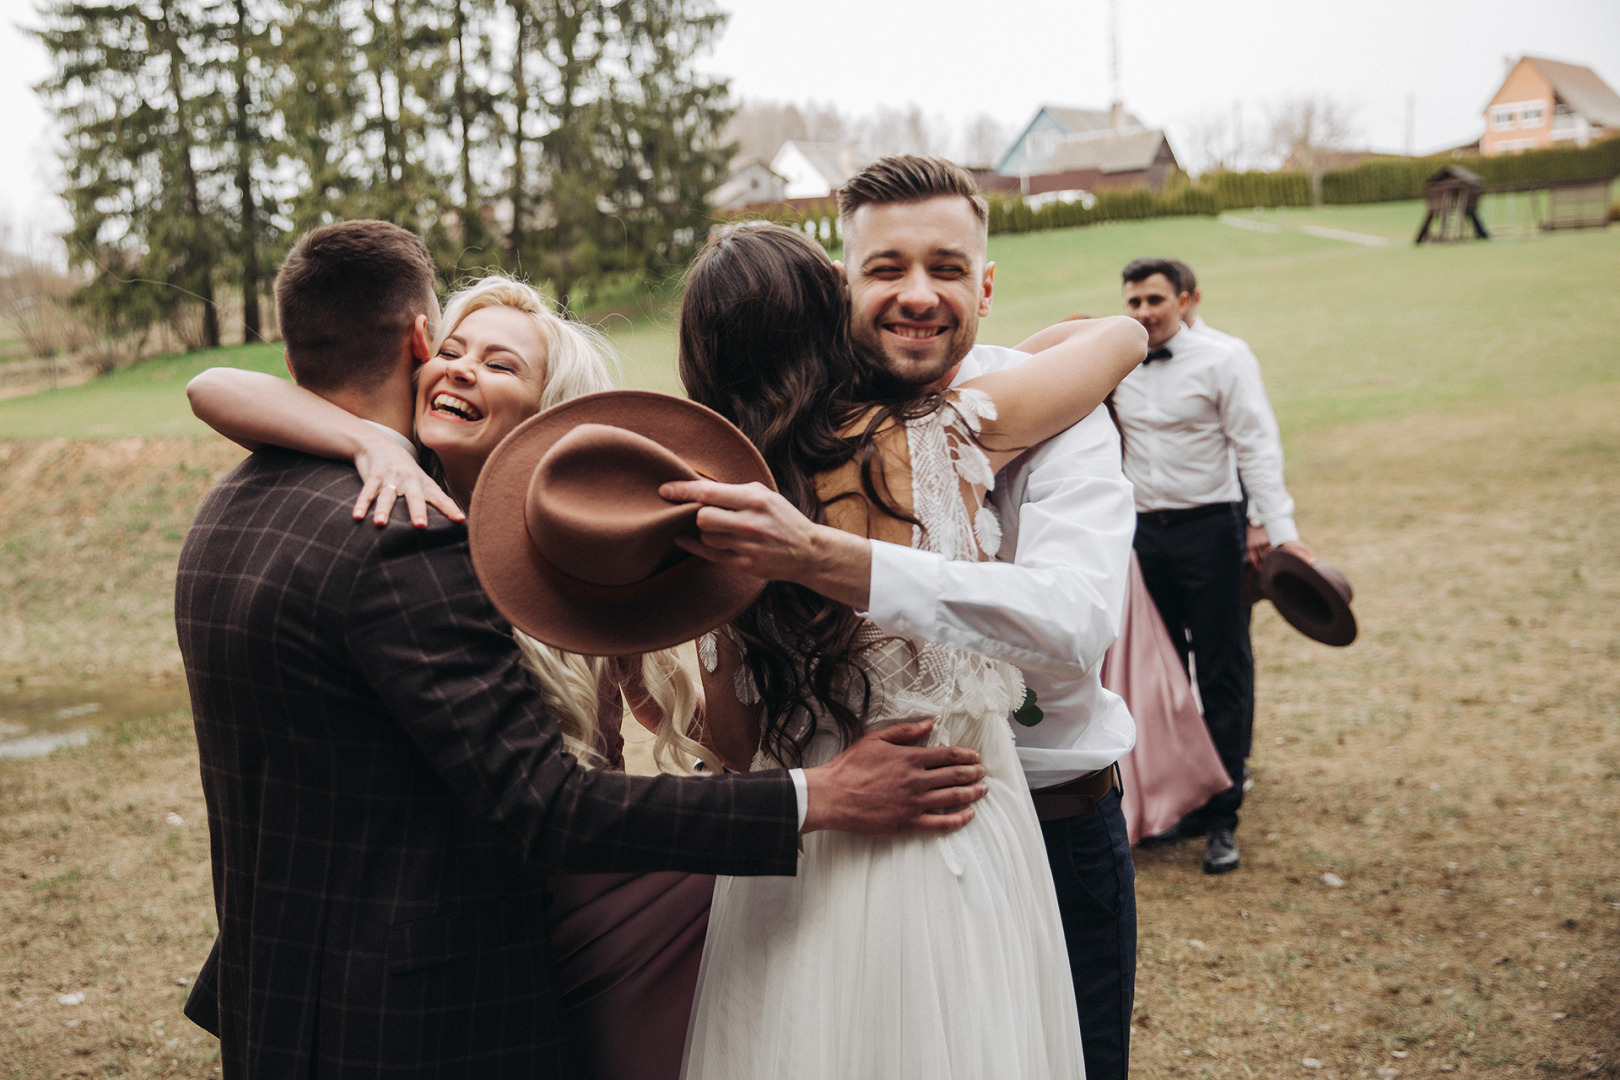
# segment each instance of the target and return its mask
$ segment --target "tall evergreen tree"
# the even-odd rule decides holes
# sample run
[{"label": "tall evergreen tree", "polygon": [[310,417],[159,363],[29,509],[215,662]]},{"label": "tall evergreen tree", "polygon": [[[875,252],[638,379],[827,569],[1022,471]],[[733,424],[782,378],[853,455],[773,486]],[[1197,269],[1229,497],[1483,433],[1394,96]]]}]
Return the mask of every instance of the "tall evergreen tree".
[{"label": "tall evergreen tree", "polygon": [[735,147],[724,141],[723,132],[731,113],[727,80],[702,77],[691,68],[693,59],[707,51],[728,17],[706,0],[624,0],[617,6],[622,23],[624,66],[623,80],[611,95],[612,119],[603,153],[617,153],[614,190],[626,228],[629,257],[637,268],[660,274],[686,262],[703,241],[709,216],[706,197],[724,178]]},{"label": "tall evergreen tree", "polygon": [[445,7],[440,82],[430,113],[445,118],[439,142],[448,144],[451,152],[448,168],[440,169],[440,203],[447,208],[426,231],[442,277],[450,284],[466,273],[501,265],[501,250],[491,227],[493,215],[490,167],[499,155],[500,118],[497,111],[492,33],[497,15],[493,0],[440,0]]},{"label": "tall evergreen tree", "polygon": [[245,337],[261,333],[260,297],[270,266],[288,235],[334,219],[367,216],[391,219],[425,235],[447,279],[503,263],[552,284],[563,304],[582,302],[596,285],[616,275],[666,272],[703,239],[707,193],[721,177],[730,152],[719,133],[727,116],[725,82],[695,75],[691,63],[717,36],[726,18],[709,0],[46,0],[42,38],[56,66],[42,87],[67,131],[67,197],[73,209],[72,251],[97,271],[84,296],[111,326],[132,330],[201,310],[198,345],[220,340],[214,290],[228,280],[241,287]]},{"label": "tall evergreen tree", "polygon": [[239,265],[239,283],[243,307],[243,340],[255,341],[262,337],[260,305],[266,246],[273,241],[266,197],[260,190],[264,173],[268,171],[265,154],[271,144],[263,128],[264,61],[269,40],[266,26],[250,12],[248,0],[231,0],[220,35],[230,91],[229,137],[233,150],[233,181],[236,199],[234,245]]},{"label": "tall evergreen tree", "polygon": [[221,244],[214,212],[213,161],[197,134],[214,126],[221,104],[217,95],[194,79],[187,58],[207,51],[202,13],[196,0],[158,0],[109,3],[62,1],[42,8],[46,26],[37,33],[52,58],[55,73],[40,85],[66,131],[67,198],[74,222],[68,236],[70,255],[94,269],[83,298],[114,332],[142,331],[161,318],[173,318],[193,304],[201,305],[200,345],[219,345],[219,324],[214,302],[214,282]]},{"label": "tall evergreen tree", "polygon": [[551,280],[560,306],[573,304],[577,287],[613,268],[602,260],[603,198],[611,181],[601,149],[607,116],[602,71],[609,50],[611,5],[600,0],[529,0],[534,18],[534,58],[545,77],[536,94],[548,129],[539,138],[542,151],[539,169],[531,182],[540,199],[539,234],[528,249],[517,252],[531,271]]},{"label": "tall evergreen tree", "polygon": [[282,12],[271,32],[271,47],[279,63],[269,106],[277,121],[289,173],[286,205],[294,234],[340,218],[358,216],[366,170],[360,128],[364,121],[365,97],[358,84],[357,36],[361,17],[358,0],[282,0]]}]

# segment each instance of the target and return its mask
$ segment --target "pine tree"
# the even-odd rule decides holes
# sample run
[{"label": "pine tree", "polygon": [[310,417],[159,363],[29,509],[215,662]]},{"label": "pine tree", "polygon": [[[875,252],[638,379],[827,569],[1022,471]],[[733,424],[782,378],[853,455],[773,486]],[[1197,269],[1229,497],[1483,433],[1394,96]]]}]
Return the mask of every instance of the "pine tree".
[{"label": "pine tree", "polygon": [[706,195],[723,180],[734,149],[722,136],[731,114],[726,80],[701,77],[692,70],[692,60],[707,50],[728,17],[706,0],[626,0],[618,5],[624,42],[624,77],[612,95],[612,122],[604,152],[617,151],[615,193],[628,234],[626,246],[635,269],[661,274],[685,263],[704,239],[709,216]]},{"label": "pine tree", "polygon": [[54,62],[55,73],[40,85],[66,131],[67,198],[74,222],[67,238],[71,255],[95,271],[82,297],[114,334],[143,333],[156,321],[201,307],[200,346],[219,345],[219,324],[214,302],[214,282],[221,244],[215,211],[215,162],[199,141],[199,133],[212,127],[222,106],[218,95],[195,79],[186,58],[207,51],[200,6],[195,0],[154,0],[148,3],[79,3],[69,0],[44,7],[45,28],[37,32]]},{"label": "pine tree", "polygon": [[243,335],[245,342],[261,339],[260,295],[266,266],[265,249],[275,238],[266,197],[259,191],[266,168],[265,155],[271,144],[262,127],[265,72],[264,60],[269,40],[266,26],[251,15],[247,0],[231,0],[221,36],[230,89],[229,136],[233,151],[233,179],[237,208],[233,240],[239,265],[239,282],[243,306]]},{"label": "pine tree", "polygon": [[271,49],[279,64],[269,108],[278,119],[289,176],[286,203],[295,234],[344,217],[358,216],[362,200],[364,152],[360,135],[365,101],[357,80],[357,28],[361,18],[357,0],[284,0],[282,14],[271,31]]},{"label": "pine tree", "polygon": [[526,153],[515,162],[512,187],[523,197],[514,207],[513,255],[528,271],[550,280],[560,306],[567,307],[574,301],[578,285],[599,279],[604,271],[599,240],[602,212],[599,198],[607,184],[600,148],[604,120],[599,75],[607,45],[609,5],[599,0],[515,0],[530,29],[518,58],[531,79],[532,121],[546,129],[537,138],[540,154],[531,174]]},{"label": "pine tree", "polygon": [[492,218],[490,164],[497,157],[501,124],[495,105],[493,44],[491,35],[497,15],[492,0],[445,0],[444,56],[434,112],[445,119],[446,135],[453,148],[452,168],[443,170],[441,202],[447,208],[426,232],[442,278],[450,284],[463,275],[500,266],[502,254],[490,224]]}]

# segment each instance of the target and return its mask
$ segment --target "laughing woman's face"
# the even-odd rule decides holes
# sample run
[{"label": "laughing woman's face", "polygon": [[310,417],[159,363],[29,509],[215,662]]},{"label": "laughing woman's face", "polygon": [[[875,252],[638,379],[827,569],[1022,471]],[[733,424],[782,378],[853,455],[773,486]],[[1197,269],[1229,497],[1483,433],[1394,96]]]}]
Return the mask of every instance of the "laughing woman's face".
[{"label": "laughing woman's face", "polygon": [[479,467],[505,435],[537,412],[548,374],[546,345],[531,315],[512,308],[490,307],[470,312],[445,338],[436,355],[424,363],[419,373],[416,415],[416,433],[423,445],[437,453],[448,469],[468,465]]}]

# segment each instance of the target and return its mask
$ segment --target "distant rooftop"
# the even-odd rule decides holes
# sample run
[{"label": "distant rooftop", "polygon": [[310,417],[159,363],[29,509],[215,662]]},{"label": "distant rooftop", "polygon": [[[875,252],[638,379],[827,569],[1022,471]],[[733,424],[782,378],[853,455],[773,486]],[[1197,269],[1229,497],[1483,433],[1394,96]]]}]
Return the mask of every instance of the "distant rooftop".
[{"label": "distant rooftop", "polygon": [[1163,131],[1129,130],[1120,134],[1103,137],[1070,139],[1062,143],[1054,150],[1047,170],[1056,173],[1076,170],[1095,169],[1105,174],[1146,170],[1154,163],[1165,140]]},{"label": "distant rooftop", "polygon": [[1620,94],[1610,87],[1589,67],[1527,55],[1521,59],[1535,68],[1552,84],[1554,91],[1566,104],[1589,120],[1607,127],[1620,128]]}]

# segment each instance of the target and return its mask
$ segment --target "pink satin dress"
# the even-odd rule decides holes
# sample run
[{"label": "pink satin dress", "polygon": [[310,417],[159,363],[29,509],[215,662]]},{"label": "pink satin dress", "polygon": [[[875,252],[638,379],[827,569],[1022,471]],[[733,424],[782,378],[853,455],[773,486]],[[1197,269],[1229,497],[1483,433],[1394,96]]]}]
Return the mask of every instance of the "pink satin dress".
[{"label": "pink satin dress", "polygon": [[1185,814],[1203,805],[1211,796],[1228,788],[1231,782],[1214,747],[1174,645],[1148,591],[1134,552],[1131,556],[1129,589],[1120,636],[1105,655],[1101,675],[1103,685],[1123,698],[1137,723],[1136,747],[1119,762],[1123,784],[1122,804],[1132,845],[1173,827]]}]

